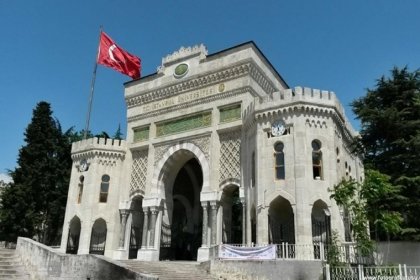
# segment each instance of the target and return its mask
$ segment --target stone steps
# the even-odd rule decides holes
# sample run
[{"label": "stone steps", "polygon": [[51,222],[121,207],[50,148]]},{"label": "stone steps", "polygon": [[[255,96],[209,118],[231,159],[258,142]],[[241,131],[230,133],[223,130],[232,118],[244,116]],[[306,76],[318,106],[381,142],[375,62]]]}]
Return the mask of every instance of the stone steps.
[{"label": "stone steps", "polygon": [[131,260],[124,261],[119,261],[129,267],[135,271],[142,273],[158,276],[160,280],[213,280],[218,279],[210,274],[197,262],[175,261],[148,262],[143,261]]},{"label": "stone steps", "polygon": [[30,280],[30,275],[26,271],[19,257],[13,249],[0,249],[0,279],[9,279]]}]

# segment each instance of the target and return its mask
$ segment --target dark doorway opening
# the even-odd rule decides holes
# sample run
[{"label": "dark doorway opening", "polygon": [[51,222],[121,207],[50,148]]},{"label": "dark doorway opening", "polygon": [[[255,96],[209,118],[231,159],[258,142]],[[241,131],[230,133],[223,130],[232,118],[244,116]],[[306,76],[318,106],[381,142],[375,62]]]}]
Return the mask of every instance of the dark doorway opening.
[{"label": "dark doorway opening", "polygon": [[239,188],[236,186],[229,186],[224,189],[222,196],[221,202],[223,209],[223,243],[230,244],[242,244],[242,205],[239,194]]},{"label": "dark doorway opening", "polygon": [[142,236],[143,228],[144,214],[142,210],[142,197],[137,197],[133,199],[131,206],[131,213],[132,217],[130,234],[129,253],[129,259],[136,259],[138,250],[142,247]]},{"label": "dark doorway opening", "polygon": [[68,238],[66,250],[66,253],[71,254],[77,254],[79,245],[79,244],[81,225],[80,219],[76,216],[71,220],[70,224]]},{"label": "dark doorway opening", "polygon": [[178,172],[174,180],[173,187],[166,190],[166,198],[171,201],[167,204],[168,212],[168,223],[163,219],[162,225],[161,238],[160,259],[165,260],[196,260],[198,248],[201,246],[202,238],[202,209],[200,201],[200,194],[203,181],[203,177],[200,164],[194,157],[183,165]]}]

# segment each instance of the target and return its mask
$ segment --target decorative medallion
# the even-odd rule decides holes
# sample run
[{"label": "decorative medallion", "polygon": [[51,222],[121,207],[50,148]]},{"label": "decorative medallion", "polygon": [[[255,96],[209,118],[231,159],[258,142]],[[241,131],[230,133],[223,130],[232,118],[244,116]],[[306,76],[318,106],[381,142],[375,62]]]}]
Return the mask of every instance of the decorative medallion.
[{"label": "decorative medallion", "polygon": [[218,89],[219,92],[223,92],[225,90],[225,86],[224,83],[220,83],[222,84],[219,84]]},{"label": "decorative medallion", "polygon": [[89,164],[86,159],[82,159],[80,162],[79,168],[79,172],[84,172],[88,170],[89,166]]},{"label": "decorative medallion", "polygon": [[188,73],[189,67],[190,66],[186,63],[182,63],[178,65],[177,65],[174,71],[174,77],[176,78],[180,78],[184,76]]},{"label": "decorative medallion", "polygon": [[274,136],[280,136],[284,134],[286,129],[284,122],[281,120],[276,120],[272,125],[271,130],[271,134]]}]

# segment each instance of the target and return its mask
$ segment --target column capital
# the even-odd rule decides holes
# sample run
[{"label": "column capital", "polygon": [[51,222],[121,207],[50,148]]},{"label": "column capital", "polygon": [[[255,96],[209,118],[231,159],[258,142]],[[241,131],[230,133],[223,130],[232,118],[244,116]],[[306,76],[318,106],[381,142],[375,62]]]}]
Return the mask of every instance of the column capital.
[{"label": "column capital", "polygon": [[203,208],[207,208],[208,206],[208,201],[201,201],[201,205]]},{"label": "column capital", "polygon": [[153,207],[150,207],[150,212],[151,210],[152,215],[156,215],[159,211],[160,210],[159,207],[155,206],[151,206]]},{"label": "column capital", "polygon": [[214,200],[212,201],[210,201],[210,206],[212,209],[216,209],[218,205],[218,201]]},{"label": "column capital", "polygon": [[120,215],[123,217],[125,217],[129,215],[131,211],[129,210],[131,209],[119,209]]}]

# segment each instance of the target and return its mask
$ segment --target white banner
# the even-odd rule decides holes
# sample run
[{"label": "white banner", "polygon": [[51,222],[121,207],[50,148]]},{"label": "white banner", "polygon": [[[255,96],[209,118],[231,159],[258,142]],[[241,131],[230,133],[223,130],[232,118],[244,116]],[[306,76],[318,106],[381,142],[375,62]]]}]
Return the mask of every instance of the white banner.
[{"label": "white banner", "polygon": [[221,244],[219,248],[219,258],[224,259],[236,259],[259,260],[268,260],[276,258],[276,245],[269,245],[257,247],[245,247],[233,246],[225,244]]}]

